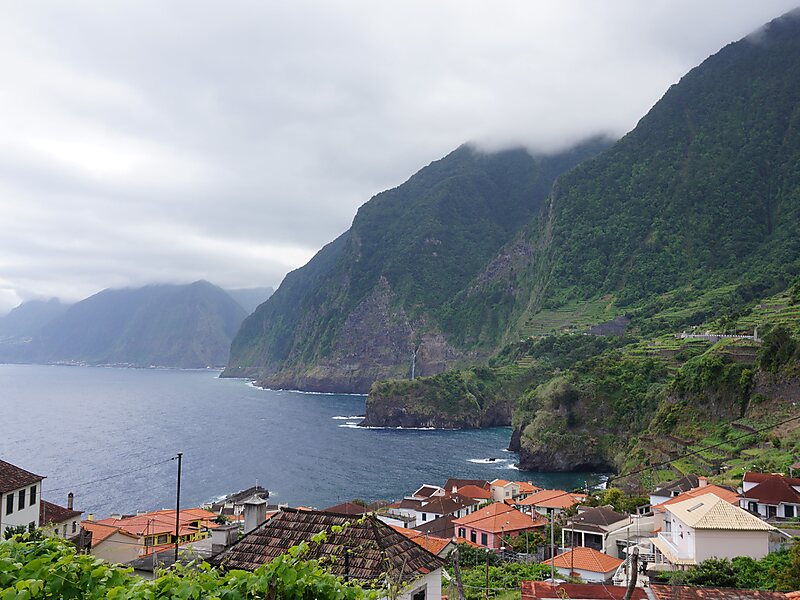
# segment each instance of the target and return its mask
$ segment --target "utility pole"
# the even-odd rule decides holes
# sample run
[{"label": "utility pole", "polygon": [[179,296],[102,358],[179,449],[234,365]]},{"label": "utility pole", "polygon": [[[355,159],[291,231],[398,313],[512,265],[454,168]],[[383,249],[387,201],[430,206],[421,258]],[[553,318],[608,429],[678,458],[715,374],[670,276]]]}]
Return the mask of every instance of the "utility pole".
[{"label": "utility pole", "polygon": [[461,572],[459,558],[459,550],[457,546],[453,552],[453,567],[456,580],[456,584],[458,596],[458,600],[465,600],[465,597]]},{"label": "utility pole", "polygon": [[485,586],[486,584],[485,596],[486,600],[488,600],[489,596],[489,552],[488,547],[486,551],[485,575]]},{"label": "utility pole", "polygon": [[629,554],[630,566],[630,571],[628,575],[628,585],[623,600],[630,600],[637,583],[638,571],[638,558],[639,548],[637,546],[633,548],[633,552]]},{"label": "utility pole", "polygon": [[551,582],[555,583],[555,567],[554,560],[555,556],[554,545],[554,529],[555,509],[551,509],[551,530],[550,534],[551,540]]},{"label": "utility pole", "polygon": [[177,564],[178,560],[179,541],[180,523],[179,517],[180,515],[180,503],[181,481],[182,453],[180,452],[172,459],[177,461],[177,480],[176,503],[175,532],[174,563]]}]

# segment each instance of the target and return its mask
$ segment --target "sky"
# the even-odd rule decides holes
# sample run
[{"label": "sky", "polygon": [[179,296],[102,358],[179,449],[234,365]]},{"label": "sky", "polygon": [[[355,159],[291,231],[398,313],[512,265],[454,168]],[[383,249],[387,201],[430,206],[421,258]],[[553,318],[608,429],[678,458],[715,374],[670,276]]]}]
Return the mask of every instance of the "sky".
[{"label": "sky", "polygon": [[306,263],[320,247],[348,228],[358,207],[379,191],[399,185],[420,168],[468,141],[487,151],[523,146],[534,152],[554,152],[597,134],[619,137],[628,132],[673,83],[703,59],[795,6],[793,1],[585,0],[439,0],[295,0],[291,1],[107,0],[42,1],[4,3],[0,28],[0,315],[26,299],[54,297],[73,302],[105,288],[205,279],[225,287],[278,286],[285,273]]}]

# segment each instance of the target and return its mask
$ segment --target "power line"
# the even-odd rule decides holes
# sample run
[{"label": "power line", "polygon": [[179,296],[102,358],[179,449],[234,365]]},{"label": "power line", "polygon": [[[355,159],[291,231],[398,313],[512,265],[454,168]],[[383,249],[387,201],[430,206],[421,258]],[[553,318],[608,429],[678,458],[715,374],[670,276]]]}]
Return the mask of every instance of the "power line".
[{"label": "power line", "polygon": [[57,491],[70,490],[97,483],[124,476],[170,462],[173,458],[169,458],[161,461],[126,471],[117,473],[93,480],[52,489],[47,490],[48,494]]}]

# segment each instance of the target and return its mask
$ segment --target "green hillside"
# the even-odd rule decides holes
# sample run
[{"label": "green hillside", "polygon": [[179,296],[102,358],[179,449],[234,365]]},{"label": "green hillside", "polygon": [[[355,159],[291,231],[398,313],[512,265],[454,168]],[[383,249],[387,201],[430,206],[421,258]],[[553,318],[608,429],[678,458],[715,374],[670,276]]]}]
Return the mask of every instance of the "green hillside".
[{"label": "green hillside", "polygon": [[428,166],[400,186],[376,196],[360,208],[349,231],[321,250],[306,266],[289,274],[274,295],[246,320],[232,346],[231,360],[225,374],[255,376],[267,385],[331,391],[366,391],[376,378],[405,375],[411,369],[411,355],[417,349],[417,373],[436,373],[469,354],[469,349],[453,345],[441,332],[447,303],[485,267],[488,260],[538,212],[556,177],[608,145],[599,139],[557,155],[535,157],[521,149],[486,155],[466,145]]}]

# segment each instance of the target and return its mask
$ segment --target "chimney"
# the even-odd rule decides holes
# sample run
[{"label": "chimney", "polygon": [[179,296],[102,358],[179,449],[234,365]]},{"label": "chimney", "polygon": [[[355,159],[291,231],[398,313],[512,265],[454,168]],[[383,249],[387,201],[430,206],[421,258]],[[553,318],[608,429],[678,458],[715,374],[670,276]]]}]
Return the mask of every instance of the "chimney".
[{"label": "chimney", "polygon": [[94,521],[94,514],[92,513],[88,513],[87,517],[87,521]]},{"label": "chimney", "polygon": [[703,476],[699,476],[701,477],[698,477],[698,487],[701,488],[705,487],[708,485],[707,478]]},{"label": "chimney", "polygon": [[67,498],[67,506],[68,510],[73,510],[73,506],[74,494],[71,492],[69,492]]},{"label": "chimney", "polygon": [[260,498],[254,497],[244,502],[244,533],[246,534],[252,531],[266,521],[266,517],[267,501]]}]

